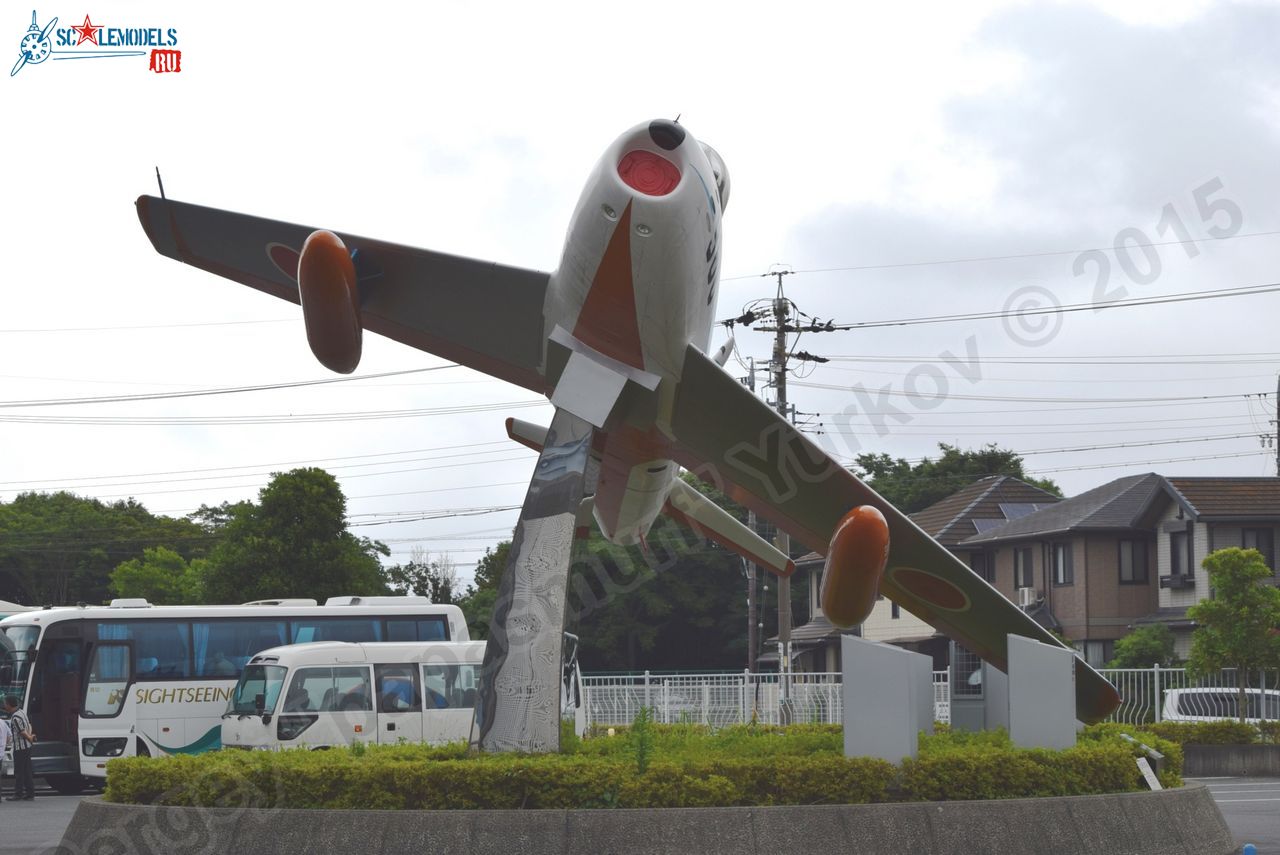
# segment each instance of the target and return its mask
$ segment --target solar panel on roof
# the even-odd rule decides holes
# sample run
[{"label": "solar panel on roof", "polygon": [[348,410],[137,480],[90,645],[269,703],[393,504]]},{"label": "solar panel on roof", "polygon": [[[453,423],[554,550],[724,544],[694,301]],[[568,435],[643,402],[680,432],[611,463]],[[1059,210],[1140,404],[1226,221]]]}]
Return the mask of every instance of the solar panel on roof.
[{"label": "solar panel on roof", "polygon": [[999,508],[1005,515],[1008,520],[1015,520],[1028,515],[1044,507],[1049,503],[1000,503]]},{"label": "solar panel on roof", "polygon": [[1004,519],[973,519],[973,524],[978,533],[985,533],[985,532],[1003,525],[1009,521]]}]

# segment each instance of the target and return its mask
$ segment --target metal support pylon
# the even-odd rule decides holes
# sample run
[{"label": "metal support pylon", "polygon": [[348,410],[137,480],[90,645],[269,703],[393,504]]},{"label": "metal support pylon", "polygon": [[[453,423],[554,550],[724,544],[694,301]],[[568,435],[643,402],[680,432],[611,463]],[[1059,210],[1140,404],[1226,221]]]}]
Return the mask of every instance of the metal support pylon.
[{"label": "metal support pylon", "polygon": [[590,457],[595,428],[588,422],[564,410],[557,410],[535,469],[513,537],[509,561],[499,587],[486,649],[472,731],[472,744],[485,751],[555,752],[559,750],[561,685],[567,590],[578,513],[584,499],[594,493],[599,464]]}]

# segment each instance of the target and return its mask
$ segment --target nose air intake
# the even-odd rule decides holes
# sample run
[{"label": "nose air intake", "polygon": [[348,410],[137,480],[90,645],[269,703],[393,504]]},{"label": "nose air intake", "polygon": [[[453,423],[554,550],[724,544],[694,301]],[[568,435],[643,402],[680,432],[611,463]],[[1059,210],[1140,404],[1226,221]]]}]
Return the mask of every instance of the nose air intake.
[{"label": "nose air intake", "polygon": [[686,133],[682,127],[673,121],[658,119],[651,122],[649,126],[649,134],[654,143],[665,150],[672,151],[679,147],[685,139]]}]

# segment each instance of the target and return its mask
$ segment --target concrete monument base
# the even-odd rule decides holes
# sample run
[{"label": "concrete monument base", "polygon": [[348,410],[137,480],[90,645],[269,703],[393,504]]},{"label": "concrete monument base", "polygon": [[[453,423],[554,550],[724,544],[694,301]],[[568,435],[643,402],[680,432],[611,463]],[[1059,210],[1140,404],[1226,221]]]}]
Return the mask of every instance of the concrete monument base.
[{"label": "concrete monument base", "polygon": [[911,853],[918,855],[1087,855],[1227,855],[1237,848],[1209,792],[1200,785],[1173,790],[1055,798],[891,804],[739,808],[453,811],[278,810],[245,808],[184,808],[110,804],[97,797],[81,801],[56,855],[131,853],[142,855],[217,855],[232,852],[272,855],[305,852],[373,852],[400,855],[465,852],[477,855],[686,855],[697,853],[733,855],[836,852],[864,855]]}]

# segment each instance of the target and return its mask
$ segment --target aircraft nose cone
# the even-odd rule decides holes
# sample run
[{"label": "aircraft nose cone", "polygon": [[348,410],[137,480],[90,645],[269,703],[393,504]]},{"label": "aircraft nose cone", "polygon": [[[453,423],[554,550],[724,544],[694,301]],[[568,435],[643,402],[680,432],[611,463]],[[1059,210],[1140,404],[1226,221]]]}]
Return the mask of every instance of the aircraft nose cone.
[{"label": "aircraft nose cone", "polygon": [[685,130],[675,122],[661,119],[651,121],[648,129],[651,139],[661,148],[668,151],[672,151],[679,147],[684,140],[686,135]]}]

